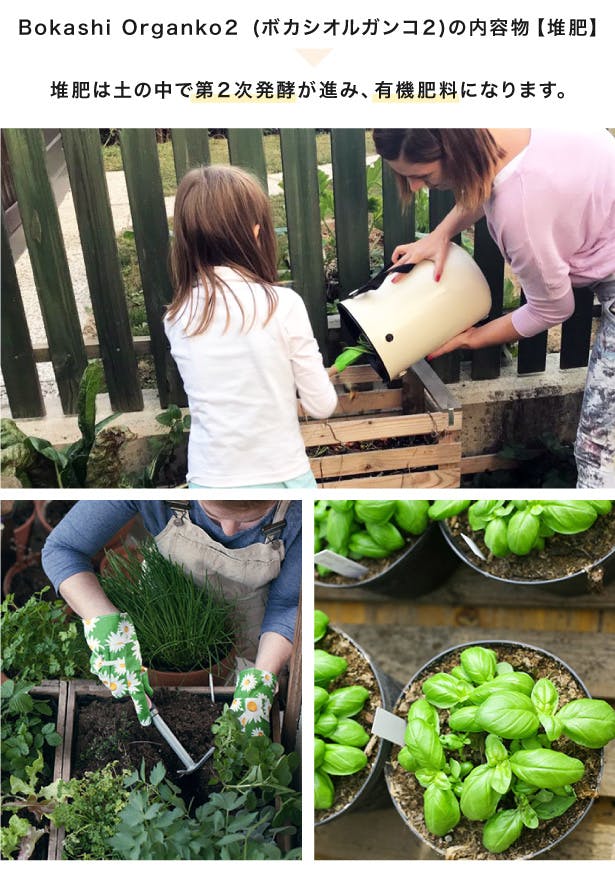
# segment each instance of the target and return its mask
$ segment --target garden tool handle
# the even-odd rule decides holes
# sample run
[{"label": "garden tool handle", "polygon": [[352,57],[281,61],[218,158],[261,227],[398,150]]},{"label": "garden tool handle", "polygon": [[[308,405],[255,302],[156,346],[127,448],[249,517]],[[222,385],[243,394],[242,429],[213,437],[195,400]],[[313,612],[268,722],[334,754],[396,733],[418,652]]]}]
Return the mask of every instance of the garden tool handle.
[{"label": "garden tool handle", "polygon": [[192,769],[195,765],[194,761],[161,717],[156,707],[152,704],[150,708],[151,719],[156,728],[187,769]]}]

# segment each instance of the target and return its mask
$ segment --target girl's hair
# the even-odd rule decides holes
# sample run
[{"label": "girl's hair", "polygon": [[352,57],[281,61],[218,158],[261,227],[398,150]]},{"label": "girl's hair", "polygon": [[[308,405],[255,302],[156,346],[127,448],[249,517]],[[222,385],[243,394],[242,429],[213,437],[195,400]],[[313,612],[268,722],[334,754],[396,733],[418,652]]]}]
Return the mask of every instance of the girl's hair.
[{"label": "girl's hair", "polygon": [[[476,209],[490,197],[497,162],[506,154],[487,129],[460,129],[373,129],[373,136],[377,151],[387,161],[403,160],[410,163],[422,163],[441,162],[444,179],[450,182],[457,202],[466,209]],[[406,178],[396,173],[397,182],[402,200],[407,203],[412,200],[412,191]]]},{"label": "girl's hair", "polygon": [[[167,311],[167,319],[174,320],[186,304],[190,303],[189,334],[201,334],[211,325],[219,295],[226,311],[225,332],[231,323],[227,296],[235,298],[242,316],[242,330],[247,322],[244,307],[230,287],[215,271],[215,267],[231,267],[248,281],[262,285],[266,292],[268,311],[264,326],[271,319],[279,298],[274,288],[277,278],[276,240],[269,200],[257,179],[245,170],[234,166],[211,165],[192,169],[181,180],[175,197],[174,232],[170,255],[171,274],[174,290],[173,300]],[[192,297],[193,287],[200,281],[206,295],[204,308],[200,316],[195,316],[196,305]],[[250,327],[254,322],[257,313],[254,308]],[[260,225],[256,236],[255,225]]]}]

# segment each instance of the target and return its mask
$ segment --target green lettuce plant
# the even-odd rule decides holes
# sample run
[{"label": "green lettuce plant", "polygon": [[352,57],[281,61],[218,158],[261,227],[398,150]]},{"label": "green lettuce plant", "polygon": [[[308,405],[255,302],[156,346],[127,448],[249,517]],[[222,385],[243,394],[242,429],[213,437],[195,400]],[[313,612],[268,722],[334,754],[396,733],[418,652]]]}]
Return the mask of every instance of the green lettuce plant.
[{"label": "green lettuce plant", "polygon": [[491,853],[502,853],[521,837],[524,828],[536,828],[544,821],[558,817],[578,800],[573,786],[584,777],[585,764],[567,749],[571,742],[590,749],[599,749],[615,738],[615,711],[606,701],[587,698],[561,703],[556,683],[545,677],[536,681],[527,673],[515,670],[507,661],[498,659],[493,649],[477,646],[463,649],[458,666],[429,676],[422,684],[423,696],[412,703],[408,710],[404,747],[398,752],[397,763],[416,778],[423,791],[424,820],[429,833],[442,837],[454,829],[462,818],[484,824],[482,831],[483,846]]},{"label": "green lettuce plant", "polygon": [[[358,772],[366,766],[368,759],[363,749],[369,740],[369,734],[355,718],[362,710],[369,696],[369,691],[361,685],[349,685],[331,690],[331,683],[346,672],[347,660],[316,647],[314,663],[314,805],[316,810],[325,810],[331,808],[335,799],[335,784],[332,778],[347,776]],[[316,643],[326,635],[329,619],[324,612],[316,610],[314,616],[314,633]]]},{"label": "green lettuce plant", "polygon": [[495,557],[525,556],[535,550],[544,550],[546,540],[556,535],[572,535],[584,532],[591,528],[599,517],[609,514],[612,509],[612,502],[607,500],[482,500],[478,501],[437,501],[430,506],[428,512],[429,518],[435,521],[447,519],[466,511],[469,524],[473,532],[483,532],[484,543]]}]

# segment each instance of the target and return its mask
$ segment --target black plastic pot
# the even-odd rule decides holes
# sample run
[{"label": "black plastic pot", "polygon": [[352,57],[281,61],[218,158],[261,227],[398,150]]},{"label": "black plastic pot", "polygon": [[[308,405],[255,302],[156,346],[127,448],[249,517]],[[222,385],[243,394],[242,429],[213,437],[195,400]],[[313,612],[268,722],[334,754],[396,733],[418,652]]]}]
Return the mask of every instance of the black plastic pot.
[{"label": "black plastic pot", "polygon": [[458,565],[458,558],[452,553],[448,544],[443,541],[441,533],[436,524],[430,524],[425,532],[413,540],[407,548],[398,558],[382,571],[363,580],[333,584],[315,578],[315,587],[333,587],[365,589],[388,595],[409,598],[420,596],[434,590],[446,580]]},{"label": "black plastic pot", "polygon": [[[315,826],[324,825],[339,817],[344,813],[356,810],[371,801],[377,788],[380,784],[385,792],[383,777],[384,766],[390,752],[391,744],[387,741],[375,737],[379,743],[373,764],[366,777],[351,799],[343,807],[316,821]],[[328,630],[340,636],[353,646],[369,665],[371,669],[379,690],[382,706],[386,710],[391,710],[393,700],[400,686],[379,670],[370,656],[354,639],[338,628],[330,624]]]},{"label": "black plastic pot", "polygon": [[563,596],[577,596],[600,591],[604,583],[615,578],[615,546],[611,551],[587,568],[566,576],[557,578],[529,580],[521,578],[503,578],[488,572],[481,567],[479,558],[473,555],[468,547],[467,553],[454,543],[448,524],[444,521],[438,523],[441,533],[449,547],[458,558],[483,576],[498,582],[504,587],[511,587],[543,590]]},{"label": "black plastic pot", "polygon": [[[495,639],[477,641],[463,643],[449,648],[435,656],[425,663],[408,682],[399,695],[393,707],[395,713],[406,701],[406,697],[412,685],[425,679],[434,665],[446,660],[450,656],[460,653],[464,648],[475,646],[498,648],[523,649],[542,655],[567,671],[586,697],[592,697],[581,679],[571,667],[557,656],[548,651],[525,643]],[[515,855],[513,859],[529,859],[552,849],[576,828],[588,813],[598,793],[598,789],[604,770],[604,749],[594,750],[586,750],[588,752],[599,752],[600,762],[595,784],[592,783],[592,797],[578,799],[578,815],[563,833],[540,849],[529,852],[523,856]],[[385,780],[392,801],[399,815],[417,838],[436,852],[446,856],[449,849],[454,848],[453,842],[450,847],[444,848],[415,828],[394,795],[392,786],[395,773],[390,758],[385,766]],[[489,859],[511,859],[510,849],[502,853],[489,855]]]}]

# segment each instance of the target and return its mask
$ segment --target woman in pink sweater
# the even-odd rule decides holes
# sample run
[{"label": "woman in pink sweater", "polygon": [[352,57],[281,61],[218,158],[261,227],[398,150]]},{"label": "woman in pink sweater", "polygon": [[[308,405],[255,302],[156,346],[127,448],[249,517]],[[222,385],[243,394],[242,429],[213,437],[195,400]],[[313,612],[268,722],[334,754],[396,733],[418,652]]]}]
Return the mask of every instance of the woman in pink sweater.
[{"label": "woman in pink sweater", "polygon": [[405,264],[427,259],[434,260],[434,278],[439,280],[451,239],[485,215],[490,233],[521,283],[527,304],[480,327],[471,327],[435,351],[434,357],[458,348],[477,349],[530,337],[567,319],[574,311],[573,286],[592,286],[603,309],[597,338],[592,351],[575,447],[579,487],[615,487],[615,139],[608,131],[574,132],[527,129],[374,129],[376,149],[396,173],[403,199],[409,200],[420,187],[453,190],[457,202],[452,210],[430,234],[414,243],[399,245],[392,254],[393,263]]}]

